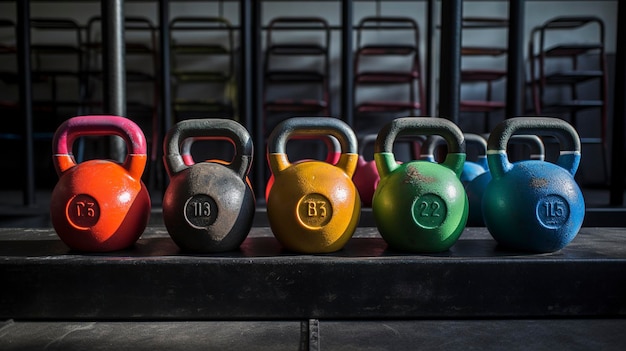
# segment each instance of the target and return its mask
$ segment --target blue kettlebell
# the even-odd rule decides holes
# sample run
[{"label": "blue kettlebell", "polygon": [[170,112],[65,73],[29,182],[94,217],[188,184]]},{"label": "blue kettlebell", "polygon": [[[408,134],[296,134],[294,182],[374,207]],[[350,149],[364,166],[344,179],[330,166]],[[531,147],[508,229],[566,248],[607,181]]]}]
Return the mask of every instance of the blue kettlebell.
[{"label": "blue kettlebell", "polygon": [[[518,117],[505,120],[496,126],[489,137],[487,157],[492,178],[484,192],[482,203],[483,215],[486,226],[495,240],[504,247],[516,250],[534,252],[553,252],[561,249],[573,240],[582,225],[585,212],[585,207],[583,195],[574,178],[580,162],[581,154],[580,139],[575,129],[567,122],[558,118],[536,117]],[[560,154],[555,164],[543,161],[530,160],[510,163],[507,156],[507,144],[512,135],[518,132],[525,134],[548,135],[556,137],[560,144]]]},{"label": "blue kettlebell", "polygon": [[[483,195],[487,186],[492,179],[491,172],[487,170],[470,181],[465,187],[469,203],[469,213],[467,226],[476,227],[485,227],[482,210],[482,201]],[[536,135],[513,135],[510,140],[510,144],[520,144],[530,146],[530,152],[529,159],[543,161],[545,157],[545,149],[542,140]]]},{"label": "blue kettlebell", "polygon": [[[464,133],[465,142],[467,147],[471,145],[479,147],[479,154],[476,162],[470,161],[464,161],[463,168],[460,178],[461,182],[464,186],[481,174],[488,170],[487,157],[486,158],[487,143],[485,139],[479,135],[470,133]],[[436,162],[435,153],[438,147],[446,145],[445,141],[441,136],[435,135],[430,135],[423,144],[421,150],[420,159],[432,162]]]},{"label": "blue kettlebell", "polygon": [[479,153],[476,162],[470,161],[465,161],[463,171],[461,175],[461,182],[465,185],[470,182],[478,176],[489,170],[488,166],[486,153],[487,149],[487,143],[485,139],[481,136],[476,134],[470,133],[465,133],[464,135],[466,143],[466,147],[475,146],[479,148]]}]

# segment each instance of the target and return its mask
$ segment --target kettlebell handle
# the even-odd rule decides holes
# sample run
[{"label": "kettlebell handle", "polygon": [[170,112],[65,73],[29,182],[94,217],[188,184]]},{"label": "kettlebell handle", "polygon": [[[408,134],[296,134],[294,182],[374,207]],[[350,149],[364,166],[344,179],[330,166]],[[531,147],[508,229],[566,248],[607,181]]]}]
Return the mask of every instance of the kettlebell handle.
[{"label": "kettlebell handle", "polygon": [[528,135],[522,135],[518,134],[511,137],[510,143],[515,144],[519,144],[528,145],[530,148],[530,160],[536,160],[543,161],[545,158],[545,147],[540,137],[536,135],[526,134]]},{"label": "kettlebell handle", "polygon": [[[434,159],[434,154],[437,147],[444,144],[445,140],[443,137],[436,135],[432,135],[427,138],[422,148],[423,152],[421,153],[421,157],[424,158]],[[477,145],[479,148],[479,157],[486,157],[487,145],[486,139],[481,136],[477,134],[471,133],[464,133],[466,148],[467,150],[467,145]]]},{"label": "kettlebell handle", "polygon": [[[404,117],[395,119],[385,125],[379,132],[375,145],[375,154],[386,154],[390,155],[389,162],[377,162],[381,176],[392,172],[398,165],[393,154],[393,145],[396,140],[402,136],[417,135],[440,136],[445,140],[448,146],[448,152],[444,161],[442,164],[451,169],[459,176],[462,172],[463,164],[465,160],[465,139],[461,130],[452,122],[444,118],[432,117]],[[432,140],[431,145],[436,143]]]},{"label": "kettlebell handle", "polygon": [[122,166],[126,169],[133,178],[140,179],[144,171],[147,158],[147,149],[146,138],[139,126],[126,117],[110,115],[88,115],[72,117],[66,120],[57,128],[53,138],[53,145],[56,171],[59,176],[70,168],[76,165],[72,150],[73,144],[78,137],[85,136],[106,136],[115,135],[121,137],[125,142],[128,148],[127,156]]},{"label": "kettlebell handle", "polygon": [[367,134],[362,137],[359,144],[359,152],[357,152],[361,155],[364,155],[364,151],[367,145],[372,144],[372,146],[375,142],[378,134],[372,133],[371,134]]},{"label": "kettlebell handle", "polygon": [[205,139],[227,140],[231,142],[235,149],[235,154],[232,161],[225,166],[237,173],[241,179],[245,179],[248,174],[251,167],[253,151],[253,142],[247,130],[240,124],[234,120],[207,118],[205,119],[192,119],[180,121],[171,128],[167,133],[164,139],[164,159],[167,172],[171,176],[184,170],[189,167],[185,162],[181,154],[188,152],[192,142],[196,140]]},{"label": "kettlebell handle", "polygon": [[515,133],[554,136],[559,140],[560,148],[560,154],[557,160],[556,164],[565,169],[573,176],[576,172],[580,163],[581,153],[581,145],[579,136],[574,127],[567,122],[559,118],[543,117],[516,117],[514,118],[506,119],[498,124],[491,133],[488,142],[488,153],[489,166],[493,177],[500,177],[505,173],[510,170],[513,166],[508,159],[506,149],[509,141]]},{"label": "kettlebell handle", "polygon": [[472,133],[464,133],[464,137],[466,142],[466,145],[474,145],[478,146],[480,152],[479,156],[486,156],[487,148],[487,140],[483,137],[480,135]]},{"label": "kettlebell handle", "polygon": [[338,161],[338,157],[335,156],[335,153],[341,153],[341,146],[338,140],[334,136],[330,135],[322,135],[302,134],[298,132],[292,135],[290,139],[299,140],[318,140],[322,141],[327,148],[327,155],[325,161],[330,164],[334,164]]},{"label": "kettlebell handle", "polygon": [[[286,146],[288,140],[297,135],[303,137],[309,136],[319,138],[319,135],[329,135],[335,138],[339,144],[341,151],[341,156],[336,166],[342,169],[351,177],[357,164],[350,160],[353,157],[343,157],[347,155],[357,155],[358,142],[355,134],[351,128],[344,122],[338,118],[328,117],[293,117],[283,121],[276,126],[268,138],[268,156],[270,156],[270,165],[273,173],[277,173],[289,167],[290,163],[286,156]],[[272,157],[280,155],[282,157]]]}]

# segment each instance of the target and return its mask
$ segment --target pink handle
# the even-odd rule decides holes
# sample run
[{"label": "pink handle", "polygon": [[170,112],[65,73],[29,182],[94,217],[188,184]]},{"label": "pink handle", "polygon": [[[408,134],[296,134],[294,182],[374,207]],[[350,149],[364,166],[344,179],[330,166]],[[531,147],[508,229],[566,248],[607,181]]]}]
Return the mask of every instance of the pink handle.
[{"label": "pink handle", "polygon": [[77,164],[72,153],[72,146],[76,139],[82,136],[103,136],[116,135],[124,139],[129,149],[127,157],[122,166],[135,178],[140,178],[143,173],[147,156],[147,149],[146,138],[139,126],[129,119],[121,116],[101,115],[91,115],[73,117],[63,122],[58,128],[54,136],[53,142],[55,166],[59,175]]}]

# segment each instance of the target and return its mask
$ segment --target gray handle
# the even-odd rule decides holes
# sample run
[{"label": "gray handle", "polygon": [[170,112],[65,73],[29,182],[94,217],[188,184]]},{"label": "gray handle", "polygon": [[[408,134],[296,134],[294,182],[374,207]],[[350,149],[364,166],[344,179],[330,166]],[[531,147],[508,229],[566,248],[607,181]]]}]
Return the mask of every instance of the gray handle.
[{"label": "gray handle", "polygon": [[270,135],[268,141],[268,152],[275,154],[286,154],[286,145],[288,140],[294,135],[300,135],[304,136],[309,135],[313,136],[322,135],[330,135],[336,138],[341,148],[341,153],[357,153],[357,139],[352,129],[344,122],[336,118],[328,117],[294,117],[283,121],[276,126]]},{"label": "gray handle", "polygon": [[164,162],[169,175],[173,175],[189,167],[184,162],[181,153],[181,149],[190,147],[191,145],[187,139],[195,140],[202,139],[223,139],[232,142],[235,148],[235,155],[231,163],[225,166],[233,170],[243,179],[248,175],[251,166],[253,155],[253,142],[247,130],[240,124],[234,120],[206,118],[208,119],[192,119],[181,121],[174,125],[167,133],[164,140]]},{"label": "gray handle", "polygon": [[396,139],[403,136],[414,135],[438,135],[443,137],[447,144],[449,149],[449,153],[465,153],[465,140],[462,132],[454,123],[444,118],[430,117],[405,117],[395,119],[383,127],[379,133],[377,139],[375,146],[375,153],[385,152],[390,154],[393,150],[393,145]]}]

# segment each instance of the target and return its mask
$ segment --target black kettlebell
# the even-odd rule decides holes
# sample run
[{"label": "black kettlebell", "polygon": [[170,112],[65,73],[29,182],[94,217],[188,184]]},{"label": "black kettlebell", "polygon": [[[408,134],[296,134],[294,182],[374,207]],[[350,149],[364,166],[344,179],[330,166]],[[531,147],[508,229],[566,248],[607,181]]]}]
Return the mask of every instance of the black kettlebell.
[{"label": "black kettlebell", "polygon": [[[255,212],[255,198],[247,176],[253,159],[253,143],[247,130],[236,121],[224,119],[191,119],[179,122],[168,131],[164,141],[164,162],[170,181],[163,198],[163,220],[169,234],[176,244],[185,251],[202,252],[222,252],[237,249],[246,238],[250,230]],[[228,140],[234,145],[235,153],[233,160],[229,163],[222,160],[209,160],[194,164],[186,151],[181,154],[181,149],[188,150],[192,141],[210,139]]]}]

